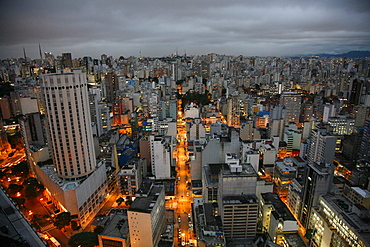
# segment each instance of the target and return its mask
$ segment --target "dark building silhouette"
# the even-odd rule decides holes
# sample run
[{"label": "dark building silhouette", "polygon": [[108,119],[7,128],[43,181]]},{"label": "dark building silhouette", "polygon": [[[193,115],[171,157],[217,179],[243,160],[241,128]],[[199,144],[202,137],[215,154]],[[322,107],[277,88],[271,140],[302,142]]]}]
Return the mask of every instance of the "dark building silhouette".
[{"label": "dark building silhouette", "polygon": [[108,72],[105,77],[106,87],[107,100],[109,103],[113,103],[115,100],[115,93],[119,88],[119,86],[116,74],[112,72]]},{"label": "dark building silhouette", "polygon": [[302,196],[302,206],[300,216],[300,220],[303,226],[306,228],[308,227],[312,208],[318,205],[318,200],[320,195],[326,195],[329,191],[333,180],[334,172],[334,168],[333,164],[327,163],[311,163],[306,166],[305,171],[305,176],[303,177]]},{"label": "dark building silhouette", "polygon": [[350,104],[357,105],[358,105],[360,100],[362,89],[363,82],[361,80],[357,79],[355,79],[352,84],[351,92],[349,102],[350,100]]},{"label": "dark building silhouette", "polygon": [[358,155],[358,158],[366,161],[370,161],[370,118],[367,118],[365,122],[364,128],[364,132],[362,138],[362,140]]},{"label": "dark building silhouette", "polygon": [[71,53],[63,53],[62,56],[62,68],[72,68],[72,58]]}]

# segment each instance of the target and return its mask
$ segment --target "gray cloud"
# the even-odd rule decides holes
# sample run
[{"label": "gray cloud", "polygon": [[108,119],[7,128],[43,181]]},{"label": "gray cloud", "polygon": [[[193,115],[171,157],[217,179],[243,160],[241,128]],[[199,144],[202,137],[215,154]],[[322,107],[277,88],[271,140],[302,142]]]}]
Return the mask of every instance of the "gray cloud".
[{"label": "gray cloud", "polygon": [[188,54],[204,54],[212,52],[237,55],[274,55],[278,56],[329,52],[344,52],[355,49],[370,50],[370,1],[356,0],[320,0],[305,1],[295,0],[259,0],[247,1],[195,0],[179,1],[161,0],[119,1],[109,0],[105,1],[85,0],[74,1],[70,0],[56,1],[37,0],[33,1],[0,1],[0,28],[1,32],[0,43],[0,58],[13,57],[20,57],[24,54],[21,48],[25,47],[29,57],[34,58],[38,57],[38,43],[41,43],[42,49],[58,55],[64,52],[71,52],[74,57],[88,56],[97,57],[104,53],[116,57],[121,56],[138,55],[140,50],[144,56],[161,56],[173,53],[177,49],[181,54],[186,50]]}]

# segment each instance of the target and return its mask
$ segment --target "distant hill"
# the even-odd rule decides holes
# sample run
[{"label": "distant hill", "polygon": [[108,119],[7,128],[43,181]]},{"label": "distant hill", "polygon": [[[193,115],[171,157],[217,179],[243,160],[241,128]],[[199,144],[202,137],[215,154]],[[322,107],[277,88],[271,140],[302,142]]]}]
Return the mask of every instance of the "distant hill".
[{"label": "distant hill", "polygon": [[336,54],[318,54],[313,56],[328,57],[347,57],[351,58],[366,57],[370,57],[370,51],[349,51],[351,52]]}]

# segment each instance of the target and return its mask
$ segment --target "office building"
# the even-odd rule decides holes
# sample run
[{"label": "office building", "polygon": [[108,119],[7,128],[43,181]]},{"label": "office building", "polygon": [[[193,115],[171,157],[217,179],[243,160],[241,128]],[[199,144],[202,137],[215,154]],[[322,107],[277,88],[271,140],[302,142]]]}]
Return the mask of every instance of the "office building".
[{"label": "office building", "polygon": [[196,140],[205,139],[206,135],[206,130],[204,125],[201,119],[197,118],[192,121],[190,121],[186,123],[187,135],[187,140]]},{"label": "office building", "polygon": [[169,101],[160,100],[158,103],[158,118],[160,121],[164,120],[168,118],[172,118],[174,120],[178,119],[177,118],[177,102],[174,100],[167,100]]},{"label": "office building", "polygon": [[354,129],[355,119],[353,118],[348,118],[344,116],[340,115],[337,116],[339,117],[330,117],[328,120],[329,125],[333,128],[332,130],[333,134],[338,135],[350,135],[352,134]]},{"label": "office building", "polygon": [[118,185],[119,191],[122,195],[129,196],[134,196],[138,188],[141,183],[142,179],[143,176],[142,171],[146,165],[146,160],[135,157],[136,158],[133,158],[123,166],[120,170],[118,174]]},{"label": "office building", "polygon": [[195,208],[195,222],[200,224],[196,224],[198,239],[200,247],[201,246],[209,247],[214,246],[226,246],[226,241],[224,235],[222,223],[220,217],[215,215],[217,208],[216,204],[212,203],[205,203],[202,205],[200,205]]},{"label": "office building", "polygon": [[46,116],[48,124],[49,142],[52,155],[53,165],[40,167],[34,164],[37,177],[47,189],[51,193],[47,196],[57,205],[60,210],[69,212],[79,220],[79,224],[83,227],[94,217],[108,197],[107,174],[105,164],[102,162],[97,163],[95,153],[89,108],[89,103],[87,85],[85,74],[80,71],[68,72],[60,71],[57,73],[42,75],[41,79],[43,84],[44,97],[46,110]]},{"label": "office building", "polygon": [[59,177],[71,181],[81,179],[89,175],[95,170],[96,164],[96,158],[92,134],[89,107],[89,101],[85,74],[78,71],[71,73],[62,73],[49,74],[43,75],[42,78],[48,124],[50,137],[49,141],[53,155],[53,160],[56,171]]},{"label": "office building", "polygon": [[166,179],[171,178],[171,169],[174,169],[175,162],[173,158],[173,151],[175,139],[170,136],[150,136],[150,148],[151,164],[151,168],[153,176],[157,179]]},{"label": "office building", "polygon": [[327,194],[330,190],[332,184],[334,173],[334,165],[330,163],[309,163],[305,168],[305,176],[303,177],[302,188],[302,206],[300,214],[300,220],[303,226],[307,228],[309,224],[310,214],[311,216],[311,210],[318,205],[319,196]]},{"label": "office building", "polygon": [[359,159],[364,159],[362,160],[369,161],[370,159],[370,141],[369,143],[370,137],[370,118],[367,118],[365,122],[363,136],[362,135],[362,140],[359,151],[358,156]]},{"label": "office building", "polygon": [[332,246],[350,246],[365,247],[370,245],[370,236],[369,231],[370,227],[368,213],[365,207],[359,204],[355,204],[342,195],[322,195],[319,199],[317,208],[313,209],[311,216],[310,224],[308,227],[312,232],[311,246],[329,247]]},{"label": "office building", "polygon": [[97,217],[96,221],[100,221],[97,223],[101,223],[104,230],[98,235],[99,247],[126,247],[130,246],[129,236],[128,219],[126,209],[117,209],[115,210],[111,210],[109,215],[104,218]]},{"label": "office building", "polygon": [[117,77],[115,73],[113,72],[107,72],[105,76],[105,84],[106,98],[108,103],[112,103],[115,101],[116,95],[116,91],[120,90],[119,89],[119,85]]},{"label": "office building", "polygon": [[308,156],[308,161],[312,163],[312,162],[323,163],[332,163],[334,159],[337,137],[330,134],[328,132],[325,128],[316,128],[318,129],[314,129],[311,131],[310,142],[310,146]]},{"label": "office building", "polygon": [[61,64],[63,69],[67,68],[71,69],[72,67],[72,58],[71,53],[62,53]]},{"label": "office building", "polygon": [[278,194],[274,193],[261,193],[260,209],[259,207],[260,214],[259,221],[261,221],[262,228],[261,231],[268,234],[273,241],[278,244],[282,244],[285,240],[285,234],[296,233],[298,232],[298,223],[288,208],[283,202],[280,198]]},{"label": "office building", "polygon": [[128,218],[130,237],[130,242],[132,247],[154,247],[158,245],[161,235],[165,229],[166,224],[165,217],[165,194],[163,186],[153,184],[152,181],[145,180],[141,185],[138,191],[135,199],[128,211]]},{"label": "office building", "polygon": [[240,136],[241,140],[253,140],[253,122],[252,120],[248,120],[244,122],[243,122],[241,127],[240,130]]},{"label": "office building", "polygon": [[285,106],[286,112],[286,122],[294,122],[297,124],[299,124],[301,109],[301,95],[295,92],[284,92],[281,94],[280,103],[281,105]]},{"label": "office building", "polygon": [[257,213],[259,201],[256,195],[257,177],[257,173],[250,164],[238,164],[229,154],[226,158],[230,162],[223,166],[219,174],[219,179],[218,200],[219,212],[223,223],[225,236],[227,239],[248,238],[254,238],[256,234],[257,221],[258,211]]}]

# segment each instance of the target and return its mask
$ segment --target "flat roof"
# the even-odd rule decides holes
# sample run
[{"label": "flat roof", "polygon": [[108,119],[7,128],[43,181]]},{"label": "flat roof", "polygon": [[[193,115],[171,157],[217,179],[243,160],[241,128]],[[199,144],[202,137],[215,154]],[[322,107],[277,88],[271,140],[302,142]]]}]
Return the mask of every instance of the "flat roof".
[{"label": "flat roof", "polygon": [[128,233],[129,233],[127,213],[119,211],[117,211],[112,215],[114,216],[109,215],[108,217],[110,218],[110,222],[104,226],[104,231],[98,235],[113,237],[123,239],[127,239]]},{"label": "flat roof", "polygon": [[370,198],[370,192],[367,190],[362,189],[358,187],[352,187],[352,189],[364,198]]},{"label": "flat roof", "polygon": [[228,204],[258,204],[258,199],[256,195],[230,195],[228,196],[224,196],[223,199],[223,203],[227,205]]},{"label": "flat roof", "polygon": [[157,201],[159,195],[164,188],[160,185],[153,185],[149,193],[146,197],[136,197],[128,211],[133,211],[146,213],[150,213],[152,210],[154,206]]},{"label": "flat roof", "polygon": [[271,204],[273,205],[275,210],[278,214],[281,217],[285,220],[296,221],[294,217],[291,213],[287,207],[285,203],[284,204],[277,193],[273,193],[269,192],[267,193],[262,193],[261,195],[266,205],[267,204]]}]

